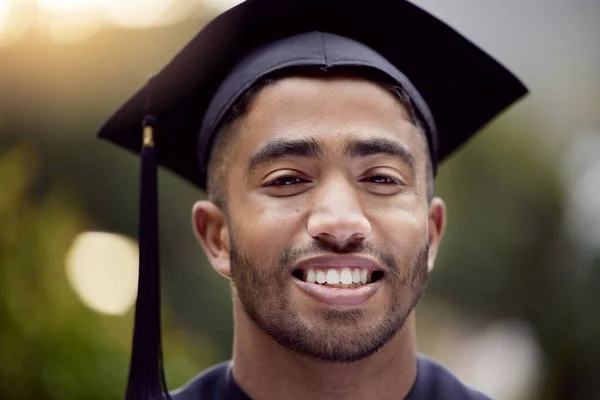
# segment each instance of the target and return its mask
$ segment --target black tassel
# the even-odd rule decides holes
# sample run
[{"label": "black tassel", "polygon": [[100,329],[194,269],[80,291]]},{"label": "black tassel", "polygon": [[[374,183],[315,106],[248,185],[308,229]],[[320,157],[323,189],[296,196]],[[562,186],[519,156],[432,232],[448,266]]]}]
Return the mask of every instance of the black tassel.
[{"label": "black tassel", "polygon": [[158,193],[156,156],[154,145],[154,133],[155,119],[151,116],[146,116],[143,123],[143,142],[141,153],[139,221],[139,272],[137,297],[132,348],[132,352],[126,396],[126,400],[161,400],[170,399],[166,385],[163,367],[161,333],[161,315],[158,222]]}]

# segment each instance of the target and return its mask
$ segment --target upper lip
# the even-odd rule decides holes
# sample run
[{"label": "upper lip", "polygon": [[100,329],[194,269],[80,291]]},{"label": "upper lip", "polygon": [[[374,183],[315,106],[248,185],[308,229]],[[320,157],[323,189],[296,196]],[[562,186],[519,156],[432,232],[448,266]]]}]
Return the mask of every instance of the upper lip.
[{"label": "upper lip", "polygon": [[374,271],[384,271],[375,260],[362,256],[348,256],[330,255],[328,256],[323,256],[315,257],[303,260],[295,264],[291,271],[300,270],[304,270],[309,268],[320,267],[326,268],[329,267],[335,268],[344,267],[354,267],[365,268]]}]

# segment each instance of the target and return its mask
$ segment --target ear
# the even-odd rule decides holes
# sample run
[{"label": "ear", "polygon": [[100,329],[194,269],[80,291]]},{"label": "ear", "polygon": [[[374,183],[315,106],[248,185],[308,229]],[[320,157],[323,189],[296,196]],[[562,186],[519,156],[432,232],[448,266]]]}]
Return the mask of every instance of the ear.
[{"label": "ear", "polygon": [[230,246],[229,233],[226,214],[220,208],[210,201],[199,201],[194,204],[192,212],[192,222],[197,239],[203,248],[211,265],[217,272],[226,277],[231,278],[230,255]]},{"label": "ear", "polygon": [[429,244],[428,267],[428,272],[432,272],[439,247],[446,228],[446,209],[445,204],[441,198],[436,197],[431,200],[429,207]]}]

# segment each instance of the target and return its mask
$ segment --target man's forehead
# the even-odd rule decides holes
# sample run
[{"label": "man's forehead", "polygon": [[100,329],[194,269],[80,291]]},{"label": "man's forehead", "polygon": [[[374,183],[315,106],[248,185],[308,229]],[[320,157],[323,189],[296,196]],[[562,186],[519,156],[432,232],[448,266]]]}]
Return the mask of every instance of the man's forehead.
[{"label": "man's forehead", "polygon": [[281,78],[261,89],[250,102],[240,130],[257,134],[256,129],[261,134],[292,136],[296,134],[305,134],[337,136],[347,134],[366,136],[377,133],[403,132],[411,128],[409,113],[392,92],[381,85],[361,77],[340,75],[324,76],[314,76],[294,75]]},{"label": "man's forehead", "polygon": [[[396,94],[392,94],[392,86],[386,87],[384,82],[354,73],[343,72],[327,73],[305,69],[301,74],[282,75],[256,90],[244,114],[236,127],[236,140],[232,151],[239,162],[239,168],[244,167],[247,172],[269,163],[258,163],[257,160],[268,158],[269,162],[284,159],[286,148],[290,156],[306,156],[317,161],[357,159],[356,155],[361,154],[393,156],[406,162],[413,168],[425,162],[429,154],[426,135],[410,119],[407,111]],[[270,157],[265,157],[265,153],[270,153]]]},{"label": "man's forehead", "polygon": [[[390,89],[392,85],[356,74],[331,72],[327,73],[320,73],[316,71],[307,70],[306,72],[283,76],[275,79],[271,84],[265,86],[256,96],[256,100],[263,102],[270,101],[279,103],[283,105],[299,103],[305,100],[316,101],[329,101],[334,100],[347,102],[352,101],[359,102],[365,98],[376,99],[380,102],[379,106],[399,106]],[[395,108],[402,113],[403,107]]]}]

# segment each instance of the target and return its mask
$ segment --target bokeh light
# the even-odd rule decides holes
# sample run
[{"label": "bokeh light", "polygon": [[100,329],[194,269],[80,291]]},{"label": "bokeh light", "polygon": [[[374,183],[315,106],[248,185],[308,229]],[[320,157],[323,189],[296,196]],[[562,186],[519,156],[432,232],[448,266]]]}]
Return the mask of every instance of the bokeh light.
[{"label": "bokeh light", "polygon": [[158,25],[161,23],[172,5],[172,0],[102,0],[105,15],[107,20],[119,26],[134,28],[146,28]]},{"label": "bokeh light", "polygon": [[[180,22],[194,10],[199,7],[199,3],[187,2],[178,2],[174,0],[0,0],[0,46],[5,46],[18,40],[28,31],[39,31],[43,37],[48,37],[53,41],[59,43],[70,43],[84,41],[98,32],[104,27],[114,26],[131,29],[141,29],[172,24]],[[226,5],[231,2],[227,0]]]},{"label": "bokeh light", "polygon": [[83,41],[99,31],[102,26],[102,20],[99,7],[101,0],[39,0],[40,15],[39,24],[40,28],[47,33],[52,40],[58,43],[65,43]]},{"label": "bokeh light", "polygon": [[591,251],[600,249],[600,157],[600,133],[591,128],[588,132],[583,132],[574,137],[566,149],[563,162],[564,166],[561,170],[563,182],[568,189],[570,199],[566,217],[567,228],[578,244]]},{"label": "bokeh light", "polygon": [[11,18],[12,5],[12,1],[8,0],[0,0],[0,35],[3,33],[7,26]]},{"label": "bokeh light", "polygon": [[67,14],[83,12],[87,12],[92,10],[97,9],[98,4],[99,0],[39,0],[40,9],[44,12],[55,13],[63,13]]},{"label": "bokeh light", "polygon": [[535,390],[538,386],[542,371],[541,352],[532,331],[527,325],[517,321],[501,321],[489,325],[482,329],[464,336],[462,340],[456,341],[453,349],[454,355],[454,362],[449,364],[452,368],[453,372],[465,382],[489,395],[493,398],[504,399],[519,399],[532,398]]},{"label": "bokeh light", "polygon": [[242,3],[242,0],[204,0],[204,4],[207,6],[212,8],[220,12],[221,12],[233,7],[238,4]]},{"label": "bokeh light", "polygon": [[138,266],[138,246],[132,239],[119,235],[100,232],[85,232],[76,237],[68,254],[66,262],[67,277],[73,289],[84,303],[92,309],[101,313],[119,315],[128,311],[134,303],[137,290]]},{"label": "bokeh light", "polygon": [[30,5],[16,0],[0,0],[0,47],[8,45],[13,43],[17,40],[21,38],[26,31],[31,22],[29,18],[23,18],[23,15],[30,14]]},{"label": "bokeh light", "polygon": [[82,13],[75,16],[66,15],[54,16],[46,21],[48,34],[52,40],[58,43],[65,43],[82,41],[90,37],[94,34],[99,31],[102,25],[101,21],[97,14],[93,13]]}]

